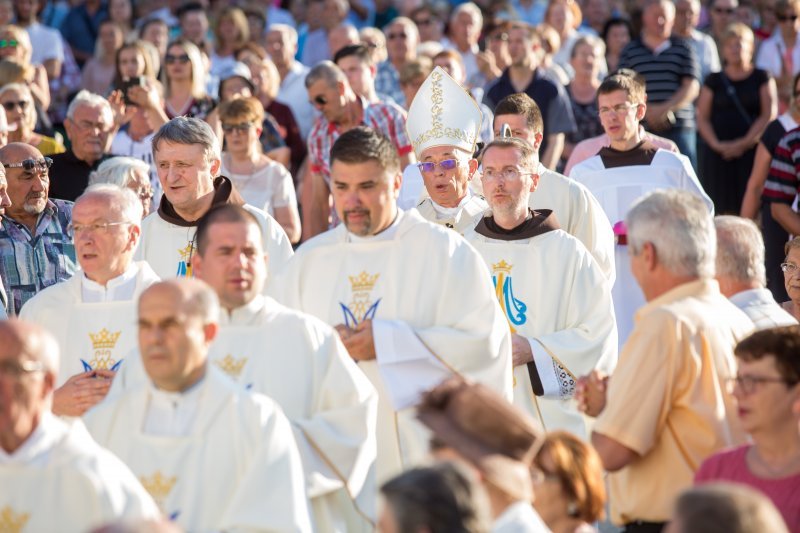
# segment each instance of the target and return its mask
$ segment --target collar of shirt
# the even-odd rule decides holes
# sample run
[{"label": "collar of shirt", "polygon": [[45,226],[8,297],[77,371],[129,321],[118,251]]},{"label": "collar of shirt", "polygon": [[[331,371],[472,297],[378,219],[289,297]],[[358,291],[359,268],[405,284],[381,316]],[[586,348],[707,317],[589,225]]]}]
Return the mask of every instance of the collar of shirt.
[{"label": "collar of shirt", "polygon": [[248,325],[253,324],[255,319],[265,304],[265,297],[259,293],[253,300],[248,303],[229,312],[225,312],[221,313],[220,325]]},{"label": "collar of shirt", "polygon": [[677,301],[692,297],[699,297],[705,294],[715,293],[719,294],[719,283],[714,279],[705,279],[701,278],[696,280],[687,282],[673,288],[654,299],[648,302],[635,313],[635,322],[641,317],[654,310],[670,304]]},{"label": "collar of shirt", "polygon": [[10,454],[7,453],[0,447],[0,465],[25,465],[36,466],[45,464],[51,450],[56,442],[59,438],[61,432],[57,431],[57,422],[51,413],[45,412],[41,414],[39,422],[33,432],[19,448]]},{"label": "collar of shirt", "polygon": [[668,49],[672,46],[672,42],[671,39],[668,39],[662,43],[654,49],[652,51],[653,55],[658,55],[662,53]]},{"label": "collar of shirt", "polygon": [[471,198],[472,194],[468,186],[464,198],[459,202],[458,206],[450,208],[441,206],[431,199],[432,206],[436,212],[438,218],[442,219],[455,217]]},{"label": "collar of shirt", "polygon": [[132,300],[136,287],[136,278],[139,271],[138,265],[132,261],[129,266],[123,274],[110,280],[103,286],[87,277],[84,272],[81,278],[81,283],[82,301],[85,303],[97,303],[123,301]]},{"label": "collar of shirt", "polygon": [[178,392],[170,392],[158,389],[151,381],[149,388],[149,396],[144,425],[144,432],[149,435],[177,437],[189,435],[197,415],[199,405],[207,376],[205,376],[186,391]]},{"label": "collar of shirt", "polygon": [[392,240],[397,232],[403,213],[401,209],[397,208],[397,215],[391,225],[384,230],[376,235],[366,236],[367,237],[358,236],[348,231],[347,233],[348,241],[355,243],[371,243]]},{"label": "collar of shirt", "polygon": [[729,300],[740,309],[749,305],[756,304],[771,304],[778,305],[769,289],[761,288],[759,289],[752,289],[739,292],[729,297]]}]

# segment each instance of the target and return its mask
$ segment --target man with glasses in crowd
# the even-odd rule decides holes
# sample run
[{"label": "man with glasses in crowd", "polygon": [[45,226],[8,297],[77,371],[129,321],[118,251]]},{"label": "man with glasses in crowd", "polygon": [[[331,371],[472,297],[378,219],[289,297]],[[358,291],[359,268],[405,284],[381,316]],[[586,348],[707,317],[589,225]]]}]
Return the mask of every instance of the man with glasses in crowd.
[{"label": "man with glasses in crowd", "polygon": [[54,155],[52,173],[55,178],[51,184],[50,195],[55,198],[74,202],[77,197],[81,195],[88,185],[90,173],[97,168],[100,163],[109,156],[115,131],[114,114],[108,100],[96,94],[83,90],[77,94],[70,104],[64,124],[71,147],[67,152]]},{"label": "man with glasses in crowd", "polygon": [[50,199],[48,195],[50,185],[49,170],[53,160],[44,157],[36,148],[24,143],[12,143],[0,149],[0,162],[4,166],[11,205],[6,204],[6,211],[0,227],[0,254],[4,258],[0,263],[0,276],[9,295],[7,310],[9,315],[17,315],[24,304],[42,289],[71,277],[76,268],[75,253],[71,238],[68,233],[68,226],[71,221],[73,202]]},{"label": "man with glasses in crowd", "polygon": [[322,114],[317,120],[308,139],[309,157],[309,173],[304,184],[303,197],[307,199],[304,204],[302,228],[305,240],[325,231],[330,227],[331,214],[334,225],[339,223],[336,215],[330,211],[330,149],[342,133],[361,125],[367,126],[388,137],[400,156],[403,168],[415,160],[406,132],[406,117],[399,107],[381,103],[371,103],[354,92],[342,70],[330,61],[324,61],[315,66],[309,73],[305,81],[309,99]]},{"label": "man with glasses in crowd", "polygon": [[419,43],[419,32],[413,21],[405,17],[397,17],[388,25],[384,29],[388,58],[377,66],[375,87],[377,92],[391,96],[396,103],[405,108],[408,104],[402,91],[399,76],[399,72],[403,65],[417,58],[417,47]]},{"label": "man with glasses in crowd", "polygon": [[104,398],[115,375],[132,349],[136,348],[136,332],[131,318],[135,313],[136,303],[141,292],[159,279],[146,262],[133,262],[133,255],[141,233],[142,204],[131,190],[108,184],[90,186],[74,203],[70,228],[81,273],[62,283],[58,283],[41,291],[28,302],[20,314],[20,318],[41,325],[54,336],[60,350],[59,377],[54,395],[53,412],[58,415],[79,416]]},{"label": "man with glasses in crowd", "polygon": [[[511,329],[514,376],[514,403],[532,417],[539,419],[548,430],[564,429],[584,438],[588,436],[583,417],[571,400],[577,377],[597,369],[610,374],[617,361],[616,327],[610,285],[602,269],[582,243],[561,229],[555,215],[550,209],[534,210],[529,207],[530,197],[534,194],[540,180],[536,150],[523,139],[499,137],[485,147],[482,157],[482,188],[492,212],[464,235],[481,255],[491,272],[495,290]],[[553,264],[560,264],[559,277],[549,275]]]},{"label": "man with glasses in crowd", "polygon": [[713,209],[711,201],[704,192],[688,160],[685,156],[657,148],[643,137],[639,124],[645,115],[647,98],[643,83],[628,74],[615,74],[605,79],[598,90],[598,104],[601,123],[611,142],[609,147],[602,148],[596,155],[573,168],[570,177],[587,187],[600,203],[613,227],[617,242],[615,257],[616,274],[613,292],[620,346],[624,343],[633,328],[633,313],[644,304],[644,298],[630,270],[624,219],[629,208],[636,200],[655,189],[676,188],[690,191],[705,202],[710,213]]}]

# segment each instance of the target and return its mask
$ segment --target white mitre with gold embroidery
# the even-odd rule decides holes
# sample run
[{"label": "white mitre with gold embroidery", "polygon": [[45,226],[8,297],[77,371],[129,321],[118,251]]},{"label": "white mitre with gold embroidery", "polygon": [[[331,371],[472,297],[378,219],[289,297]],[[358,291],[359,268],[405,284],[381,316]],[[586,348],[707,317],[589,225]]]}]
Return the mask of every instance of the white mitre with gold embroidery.
[{"label": "white mitre with gold embroidery", "polygon": [[410,106],[406,124],[407,130],[416,154],[419,159],[423,150],[436,146],[455,146],[473,155],[481,126],[482,114],[478,105],[468,92],[440,67],[436,67],[422,84]]}]

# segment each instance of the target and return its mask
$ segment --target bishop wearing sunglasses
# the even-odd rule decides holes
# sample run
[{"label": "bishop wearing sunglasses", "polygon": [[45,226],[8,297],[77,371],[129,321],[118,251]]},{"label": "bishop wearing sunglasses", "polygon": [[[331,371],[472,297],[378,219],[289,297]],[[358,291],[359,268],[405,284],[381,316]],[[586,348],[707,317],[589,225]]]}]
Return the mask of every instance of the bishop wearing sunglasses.
[{"label": "bishop wearing sunglasses", "polygon": [[72,215],[72,202],[49,198],[51,159],[44,157],[35,147],[22,143],[11,143],[0,149],[0,162],[4,169],[8,186],[7,193],[12,205],[5,207],[5,215],[0,226],[0,254],[4,259],[0,264],[0,275],[8,295],[8,312],[10,316],[17,315],[24,304],[38,292],[45,288],[70,278],[77,268],[74,248],[68,229]]}]

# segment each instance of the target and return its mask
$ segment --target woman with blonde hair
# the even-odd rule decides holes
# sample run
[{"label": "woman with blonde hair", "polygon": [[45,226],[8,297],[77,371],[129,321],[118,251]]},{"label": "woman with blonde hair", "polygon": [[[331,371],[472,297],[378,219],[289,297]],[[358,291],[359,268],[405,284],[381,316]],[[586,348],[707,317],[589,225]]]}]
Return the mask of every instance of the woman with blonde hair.
[{"label": "woman with blonde hair", "polygon": [[31,67],[28,73],[28,78],[24,81],[29,87],[35,102],[41,110],[46,111],[50,105],[50,94],[48,78],[45,68],[41,65],[32,65],[31,60],[33,48],[27,32],[23,28],[10,24],[0,27],[0,59],[14,59],[24,66]]},{"label": "woman with blonde hair", "polygon": [[213,31],[215,39],[215,47],[213,52],[210,56],[211,66],[211,75],[216,76],[231,66],[236,60],[234,56],[236,51],[245,45],[250,39],[250,32],[247,18],[243,10],[237,7],[227,6],[220,11],[213,27]]},{"label": "woman with blonde hair", "polygon": [[263,106],[255,97],[236,99],[222,103],[219,108],[219,117],[224,135],[226,150],[222,154],[221,173],[230,179],[247,203],[268,212],[281,224],[291,242],[296,243],[300,237],[300,223],[294,186],[291,175],[283,165],[272,160],[263,153],[260,140],[264,115]]},{"label": "woman with blonde hair", "polygon": [[163,80],[165,99],[165,111],[169,119],[179,116],[196,117],[204,120],[215,106],[215,102],[206,92],[205,85],[206,77],[200,50],[191,42],[182,38],[169,43],[164,61]]},{"label": "woman with blonde hair", "polygon": [[594,449],[585,442],[566,431],[553,431],[548,434],[534,461],[535,467],[533,474],[536,498],[533,503],[536,510],[553,533],[589,533],[597,531],[591,524],[603,518],[606,499],[602,462]]},{"label": "woman with blonde hair", "polygon": [[[0,88],[0,104],[5,110],[9,127],[15,128],[8,133],[8,142],[22,142],[34,146],[45,156],[57,154],[65,152],[65,148],[60,141],[34,132],[37,118],[32,94],[29,86],[23,83],[11,83]],[[0,65],[9,61],[4,59]]]},{"label": "woman with blonde hair", "polygon": [[117,51],[115,59],[115,72],[112,84],[113,89],[118,90],[122,89],[126,82],[137,77],[144,78],[149,80],[156,81],[157,72],[158,68],[154,67],[153,63],[152,44],[140,40],[136,40],[129,43],[123,44]]}]

